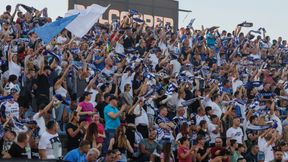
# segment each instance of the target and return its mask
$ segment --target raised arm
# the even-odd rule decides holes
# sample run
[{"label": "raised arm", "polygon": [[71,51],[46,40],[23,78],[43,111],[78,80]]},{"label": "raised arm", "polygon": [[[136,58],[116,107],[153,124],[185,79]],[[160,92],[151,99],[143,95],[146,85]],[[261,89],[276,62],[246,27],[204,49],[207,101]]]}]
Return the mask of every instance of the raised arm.
[{"label": "raised arm", "polygon": [[71,65],[69,65],[65,70],[62,75],[60,79],[55,83],[54,88],[54,89],[58,89],[60,87],[68,73],[70,68],[73,66]]},{"label": "raised arm", "polygon": [[46,114],[53,106],[52,106],[55,99],[55,98],[54,96],[48,105],[46,105],[46,106],[41,112],[40,110],[39,117],[40,117]]}]

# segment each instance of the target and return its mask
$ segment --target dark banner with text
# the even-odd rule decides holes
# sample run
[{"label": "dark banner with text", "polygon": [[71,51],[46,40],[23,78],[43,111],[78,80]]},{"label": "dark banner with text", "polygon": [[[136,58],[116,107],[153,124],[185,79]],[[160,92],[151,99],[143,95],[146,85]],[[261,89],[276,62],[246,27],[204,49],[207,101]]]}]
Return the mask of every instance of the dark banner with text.
[{"label": "dark banner with text", "polygon": [[98,4],[102,6],[106,6],[110,4],[111,5],[99,21],[101,24],[107,23],[111,24],[114,19],[118,19],[122,20],[124,16],[126,16],[129,10],[130,9],[134,9],[140,12],[145,22],[148,26],[153,27],[160,23],[162,21],[164,24],[169,23],[174,29],[178,29],[178,8],[179,4],[178,1],[170,0],[69,0],[69,5],[68,9],[84,9],[92,4]]}]

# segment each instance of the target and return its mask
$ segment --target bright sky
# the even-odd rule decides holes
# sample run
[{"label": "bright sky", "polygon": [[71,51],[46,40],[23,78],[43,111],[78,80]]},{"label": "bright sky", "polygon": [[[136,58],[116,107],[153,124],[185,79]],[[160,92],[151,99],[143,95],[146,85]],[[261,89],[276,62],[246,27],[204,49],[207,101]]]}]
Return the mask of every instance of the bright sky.
[{"label": "bright sky", "polygon": [[[250,29],[257,29],[260,27],[265,27],[268,35],[269,35],[273,38],[280,36],[287,40],[288,32],[288,24],[286,20],[286,15],[288,15],[288,10],[286,9],[288,5],[288,0],[279,0],[275,1],[263,0],[262,1],[256,0],[242,0],[238,1],[234,0],[220,0],[216,1],[212,0],[179,0],[179,7],[182,9],[192,10],[192,13],[189,14],[185,20],[184,19],[187,13],[179,13],[179,26],[186,26],[189,22],[191,18],[196,18],[196,21],[194,23],[194,28],[200,28],[202,24],[205,27],[210,27],[215,25],[220,26],[220,30],[224,29],[230,32],[234,29],[236,25],[244,21],[250,21],[254,23],[254,27]],[[17,3],[21,3],[25,4],[29,6],[33,6],[38,9],[46,7],[48,8],[48,13],[50,17],[55,18],[60,15],[60,16],[64,16],[64,14],[67,10],[68,6],[68,0],[1,0],[0,11],[2,14],[5,9],[5,7],[8,3],[14,7]]]}]

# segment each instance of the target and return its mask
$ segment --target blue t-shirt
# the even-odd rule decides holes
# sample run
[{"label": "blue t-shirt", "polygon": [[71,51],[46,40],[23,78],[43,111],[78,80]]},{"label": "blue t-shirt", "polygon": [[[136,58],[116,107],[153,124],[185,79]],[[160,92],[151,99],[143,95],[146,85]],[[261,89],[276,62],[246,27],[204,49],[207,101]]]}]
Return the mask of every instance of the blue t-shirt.
[{"label": "blue t-shirt", "polygon": [[[105,61],[104,60],[98,64],[95,63],[96,68],[101,69],[99,70],[103,70],[105,67]],[[95,60],[100,60],[104,58],[101,56],[96,55],[95,58]]]},{"label": "blue t-shirt", "polygon": [[115,114],[119,112],[119,110],[111,105],[109,103],[104,109],[104,114],[105,126],[105,130],[111,129],[115,129],[116,131],[117,127],[121,126],[120,125],[120,117],[118,116],[117,118],[113,119],[108,115],[108,113],[113,112]]},{"label": "blue t-shirt", "polygon": [[71,162],[85,162],[86,160],[86,154],[84,153],[80,154],[79,148],[75,149],[74,149],[67,153],[65,157],[64,156],[64,161]]},{"label": "blue t-shirt", "polygon": [[216,40],[212,34],[210,33],[209,32],[206,36],[207,43],[208,47],[214,47],[216,42]]}]

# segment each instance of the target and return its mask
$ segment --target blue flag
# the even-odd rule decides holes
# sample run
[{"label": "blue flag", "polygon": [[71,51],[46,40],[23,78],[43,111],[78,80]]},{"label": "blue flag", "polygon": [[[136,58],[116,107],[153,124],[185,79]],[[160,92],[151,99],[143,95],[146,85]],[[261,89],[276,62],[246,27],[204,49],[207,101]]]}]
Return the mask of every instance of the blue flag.
[{"label": "blue flag", "polygon": [[53,22],[47,24],[41,27],[36,28],[31,31],[31,32],[35,32],[42,40],[45,44],[48,44],[53,38],[54,37],[58,35],[64,28],[76,18],[79,14],[76,14],[71,16],[59,19]]}]

